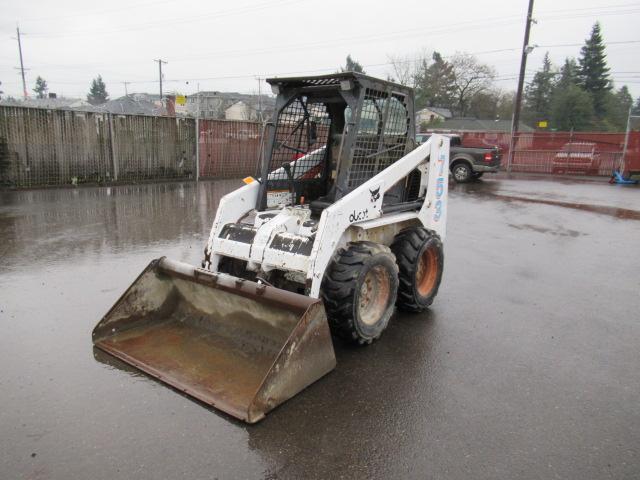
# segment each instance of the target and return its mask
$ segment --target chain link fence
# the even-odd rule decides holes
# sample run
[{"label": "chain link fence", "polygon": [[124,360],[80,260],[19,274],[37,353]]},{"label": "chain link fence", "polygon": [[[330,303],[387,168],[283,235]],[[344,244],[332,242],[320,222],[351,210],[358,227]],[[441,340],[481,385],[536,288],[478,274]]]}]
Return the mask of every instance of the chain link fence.
[{"label": "chain link fence", "polygon": [[[0,106],[0,186],[25,187],[128,183],[170,180],[195,180],[199,178],[236,178],[256,174],[262,148],[263,127],[259,122],[202,119],[140,115],[127,115],[7,106]],[[459,132],[464,146],[500,147],[503,153],[503,168],[513,171],[558,174],[611,175],[613,169],[622,167],[624,171],[640,173],[640,132],[632,132],[625,138],[625,133],[575,132],[536,132],[518,134],[512,163],[508,166],[510,134],[505,132]]]},{"label": "chain link fence", "polygon": [[630,132],[626,140],[627,145],[625,150],[625,133],[589,132],[544,132],[522,133],[517,135],[512,163],[508,166],[510,138],[510,132],[497,132],[464,131],[458,133],[462,138],[462,145],[470,147],[500,147],[503,154],[503,168],[516,172],[610,176],[613,170],[620,167],[626,172],[640,171],[640,132]]}]

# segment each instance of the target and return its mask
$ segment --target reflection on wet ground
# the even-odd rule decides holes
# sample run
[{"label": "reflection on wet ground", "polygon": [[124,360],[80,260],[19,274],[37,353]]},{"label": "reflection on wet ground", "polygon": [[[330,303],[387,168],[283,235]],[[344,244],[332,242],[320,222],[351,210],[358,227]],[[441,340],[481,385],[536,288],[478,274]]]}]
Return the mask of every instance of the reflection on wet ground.
[{"label": "reflection on wet ground", "polygon": [[[233,188],[234,183],[224,182],[212,182],[201,188],[192,183],[175,183],[97,188],[41,190],[14,192],[0,192],[0,235],[2,239],[2,252],[6,266],[16,266],[25,262],[24,253],[33,263],[63,261],[73,254],[93,254],[99,256],[170,242],[190,236],[207,233],[219,198]],[[163,217],[168,221],[159,222],[157,217]]]},{"label": "reflection on wet ground", "polygon": [[[640,204],[637,186],[610,185],[601,181],[588,180],[571,183],[566,177],[552,178],[546,177],[546,182],[542,184],[544,177],[535,176],[529,179],[530,189],[522,189],[522,180],[512,180],[499,177],[501,181],[477,181],[470,184],[457,185],[453,187],[478,196],[491,196],[508,202],[513,201],[543,204],[608,215],[623,219],[640,220]],[[510,182],[518,182],[516,190],[512,194],[509,186]],[[576,201],[567,201],[566,193],[576,198]],[[576,195],[580,190],[588,192],[584,196]],[[592,200],[599,200],[606,204],[594,204]]]},{"label": "reflection on wet ground", "polygon": [[380,341],[363,350],[336,343],[338,369],[276,410],[257,426],[247,426],[172,390],[92,347],[90,330],[152,258],[163,256],[198,264],[219,197],[241,183],[233,181],[0,193],[0,382],[1,470],[3,478],[91,478],[95,479],[234,478],[633,478],[639,470],[640,420],[640,353],[638,246],[640,235],[637,218],[565,204],[640,212],[640,191],[597,183],[491,177],[481,182],[451,187],[444,281],[434,306],[425,315],[396,315]]}]

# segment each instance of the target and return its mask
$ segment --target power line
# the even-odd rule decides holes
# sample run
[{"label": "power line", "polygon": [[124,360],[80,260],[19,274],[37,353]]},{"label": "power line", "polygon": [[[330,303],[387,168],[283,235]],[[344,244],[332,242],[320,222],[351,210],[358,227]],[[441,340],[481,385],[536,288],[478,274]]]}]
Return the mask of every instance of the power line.
[{"label": "power line", "polygon": [[[546,21],[562,20],[566,19],[587,18],[593,17],[594,13],[588,13],[570,13],[558,15],[542,16],[538,18]],[[597,12],[594,14],[599,17],[608,16],[626,15],[640,12],[640,9],[634,8],[635,9],[615,10],[609,11]]]},{"label": "power line", "polygon": [[[585,44],[583,43],[574,43],[570,44],[566,44],[544,45],[536,45],[536,47],[541,48],[569,47],[582,46]],[[607,46],[621,44],[633,44],[640,43],[640,40],[628,40],[626,41],[618,41],[604,42],[604,45]]]},{"label": "power line", "polygon": [[135,4],[129,4],[125,7],[80,13],[75,13],[50,17],[44,17],[28,19],[21,18],[21,23],[31,23],[47,21],[63,20],[80,17],[101,15],[111,13],[139,8],[147,6],[153,6],[155,7],[161,4],[176,2],[178,0],[166,0],[162,1],[156,0],[152,0],[154,1]]},{"label": "power line", "polygon": [[48,33],[32,34],[36,38],[53,38],[104,35],[108,35],[130,31],[138,31],[166,26],[174,26],[182,23],[193,23],[235,15],[252,13],[259,10],[274,7],[279,7],[290,4],[300,2],[306,0],[270,0],[260,4],[240,7],[233,9],[214,12],[207,14],[200,13],[196,16],[192,15],[188,17],[177,18],[143,23],[139,22],[114,29],[104,30],[85,30],[55,33],[56,32]]},{"label": "power line", "polygon": [[[102,71],[106,70],[102,66],[92,65],[91,64],[85,65],[73,64],[75,65],[55,64],[48,64],[45,63],[32,65],[32,67],[43,68],[78,69],[79,68],[96,68]],[[397,59],[392,62],[369,64],[363,66],[367,68],[392,65],[394,63],[409,63],[418,62],[422,60],[419,56],[411,59]],[[469,55],[481,55],[506,52],[519,50],[519,48],[507,48],[470,52]],[[561,44],[551,44],[535,45],[536,48],[548,48],[571,47],[583,46],[583,43],[565,43]],[[626,40],[622,41],[612,41],[603,43],[608,47],[613,45],[626,44],[639,44],[640,40]],[[235,78],[244,78],[256,75],[254,73],[249,75],[233,76],[229,76],[210,78],[204,78],[206,79]],[[133,61],[119,62],[120,65],[134,64],[139,64],[141,60],[131,60]],[[313,70],[311,71],[323,71],[333,67]],[[454,55],[443,55],[443,58],[450,58]],[[137,82],[150,82],[150,80],[140,80]],[[180,62],[180,58],[171,62]]]},{"label": "power line", "polygon": [[[286,4],[299,2],[304,0],[280,0],[275,2],[271,1],[251,6],[245,6],[234,9],[214,12],[207,14],[199,14],[195,19],[193,15],[176,19],[164,20],[127,25],[117,29],[105,30],[89,30],[55,33],[33,33],[33,38],[48,38],[111,34],[119,33],[127,31],[137,31],[162,26],[198,22],[226,16],[249,13],[275,6],[281,6]],[[567,9],[543,11],[542,14],[549,13],[573,12],[567,14],[543,16],[539,18],[550,20],[572,18],[581,18],[585,16],[602,15],[616,15],[640,12],[640,10],[627,7],[640,7],[638,3],[611,6],[587,7],[576,9]],[[495,26],[495,20],[509,20],[508,24],[512,24],[512,20],[521,18],[520,14],[506,17],[497,17],[482,21],[474,20],[456,23],[450,25],[461,25],[481,22],[485,24],[490,23]],[[409,30],[418,30],[424,35],[424,26]],[[615,7],[625,7],[621,10],[616,10]],[[583,11],[576,14],[575,10]],[[605,8],[606,12],[599,12]]]},{"label": "power line", "polygon": [[[163,78],[163,85],[166,83],[179,83],[205,81],[245,79],[254,79],[258,77],[264,78],[289,76],[289,75],[330,73],[335,71],[335,67],[328,67],[319,69],[269,73],[270,74],[258,73],[235,75],[225,75],[210,77],[182,78],[178,79],[167,79]],[[518,78],[518,74],[514,73],[491,76],[477,77],[480,79],[488,79],[496,81],[501,81],[514,80]],[[608,73],[613,76],[613,80],[617,81],[629,78],[624,75],[620,77],[614,76],[619,74],[640,74],[640,71],[636,72],[621,72],[613,71]],[[69,85],[82,85],[86,83],[85,81],[64,81],[49,80],[50,83]],[[127,81],[126,84],[154,84],[160,81],[149,79],[149,80]],[[390,65],[390,63],[381,63],[377,64],[366,64],[362,67],[367,68]],[[528,70],[525,74],[525,79],[530,79],[535,75],[536,71]],[[110,83],[125,83],[122,81],[114,80]],[[561,75],[561,72],[555,72],[551,75]],[[632,79],[637,77],[628,77]]]}]

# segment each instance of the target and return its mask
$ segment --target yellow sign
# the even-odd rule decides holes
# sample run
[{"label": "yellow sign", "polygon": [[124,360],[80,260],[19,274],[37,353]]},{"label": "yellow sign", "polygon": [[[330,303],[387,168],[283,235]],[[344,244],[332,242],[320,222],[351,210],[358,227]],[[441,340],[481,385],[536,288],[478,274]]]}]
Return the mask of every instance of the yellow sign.
[{"label": "yellow sign", "polygon": [[186,103],[186,96],[184,95],[176,95],[176,104],[179,105],[185,105]]},{"label": "yellow sign", "polygon": [[545,120],[538,122],[538,127],[541,128],[547,128],[548,126],[548,122]]}]

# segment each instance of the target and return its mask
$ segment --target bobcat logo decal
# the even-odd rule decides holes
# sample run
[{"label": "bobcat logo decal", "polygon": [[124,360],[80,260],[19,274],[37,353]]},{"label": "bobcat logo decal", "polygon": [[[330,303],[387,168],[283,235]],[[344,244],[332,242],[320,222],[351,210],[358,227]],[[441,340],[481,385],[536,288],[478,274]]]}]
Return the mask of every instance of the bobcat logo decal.
[{"label": "bobcat logo decal", "polygon": [[371,190],[370,188],[371,199],[370,199],[372,203],[376,202],[380,197],[380,187],[375,188],[377,189]]}]

